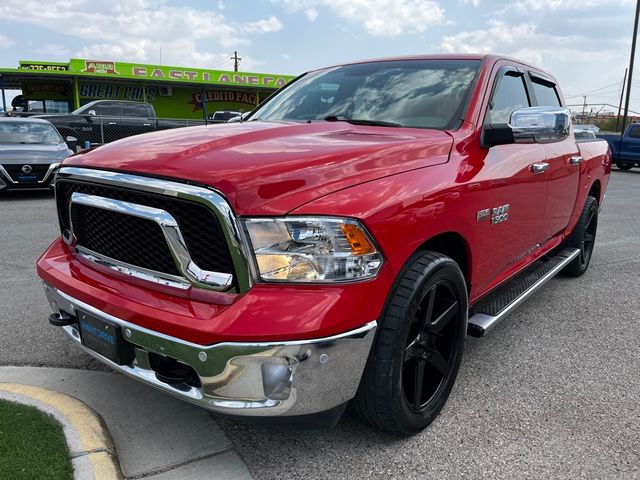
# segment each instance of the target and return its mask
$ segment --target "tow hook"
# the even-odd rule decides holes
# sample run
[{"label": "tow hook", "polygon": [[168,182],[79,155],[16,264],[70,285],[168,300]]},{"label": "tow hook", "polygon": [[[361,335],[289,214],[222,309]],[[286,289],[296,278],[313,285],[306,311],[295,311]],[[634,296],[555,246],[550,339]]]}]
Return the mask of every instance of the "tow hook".
[{"label": "tow hook", "polygon": [[54,326],[59,326],[57,327],[72,325],[76,323],[76,318],[73,316],[61,310],[60,313],[54,313],[49,315],[48,319],[50,324]]}]

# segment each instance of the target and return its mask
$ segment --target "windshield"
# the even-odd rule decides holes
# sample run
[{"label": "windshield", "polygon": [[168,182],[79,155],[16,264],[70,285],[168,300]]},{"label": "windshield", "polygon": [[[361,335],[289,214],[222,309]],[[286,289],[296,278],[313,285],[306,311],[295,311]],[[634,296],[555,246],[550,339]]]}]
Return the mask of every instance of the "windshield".
[{"label": "windshield", "polygon": [[23,122],[0,122],[0,143],[23,144],[55,144],[62,143],[63,139],[52,125],[47,123]]},{"label": "windshield", "polygon": [[337,67],[309,73],[278,93],[253,115],[249,120],[290,120],[297,121],[330,120],[381,122],[397,126],[439,129],[453,128],[459,123],[467,96],[481,61],[439,60],[403,60],[399,61],[383,61]]}]

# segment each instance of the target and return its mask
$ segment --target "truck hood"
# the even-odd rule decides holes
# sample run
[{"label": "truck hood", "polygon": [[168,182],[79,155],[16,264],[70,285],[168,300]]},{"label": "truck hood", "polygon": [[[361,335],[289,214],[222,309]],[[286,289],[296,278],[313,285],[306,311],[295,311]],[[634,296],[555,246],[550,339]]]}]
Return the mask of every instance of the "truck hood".
[{"label": "truck hood", "polygon": [[0,164],[44,164],[57,162],[61,161],[72,153],[64,143],[58,144],[20,144],[0,143]]},{"label": "truck hood", "polygon": [[209,185],[222,192],[231,203],[236,213],[242,215],[282,215],[310,201],[339,190],[382,177],[447,162],[453,138],[446,132],[420,129],[357,126],[342,122],[289,123],[256,121],[252,122],[200,126],[161,131],[120,140],[68,159],[64,164],[175,178]]}]

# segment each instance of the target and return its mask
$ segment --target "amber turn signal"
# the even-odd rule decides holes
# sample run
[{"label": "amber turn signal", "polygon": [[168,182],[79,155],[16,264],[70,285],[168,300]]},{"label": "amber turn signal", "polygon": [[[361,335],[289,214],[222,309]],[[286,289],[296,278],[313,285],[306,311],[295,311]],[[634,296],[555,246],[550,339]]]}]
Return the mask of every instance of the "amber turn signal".
[{"label": "amber turn signal", "polygon": [[350,245],[353,254],[358,255],[371,254],[376,252],[375,248],[370,242],[365,234],[357,225],[349,223],[342,223],[340,226],[346,238]]}]

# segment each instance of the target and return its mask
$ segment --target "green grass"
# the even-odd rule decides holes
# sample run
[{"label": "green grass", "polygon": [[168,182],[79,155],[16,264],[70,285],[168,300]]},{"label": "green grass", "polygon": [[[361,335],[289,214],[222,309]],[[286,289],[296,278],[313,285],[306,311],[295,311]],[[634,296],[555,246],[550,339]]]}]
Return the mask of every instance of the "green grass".
[{"label": "green grass", "polygon": [[47,479],[64,480],[73,478],[73,470],[62,427],[53,417],[33,407],[0,400],[0,479],[25,480]]}]

